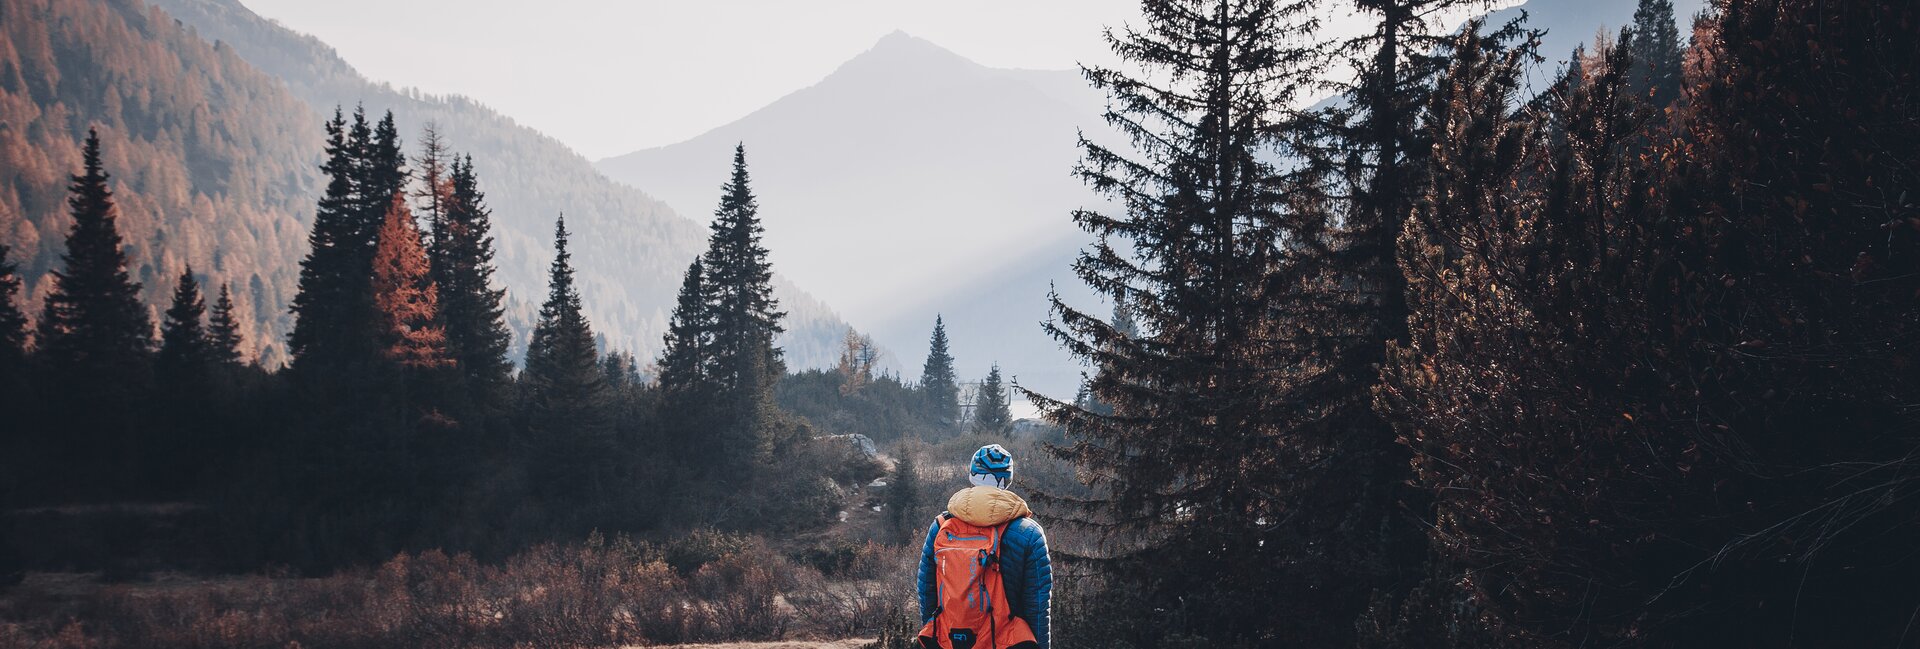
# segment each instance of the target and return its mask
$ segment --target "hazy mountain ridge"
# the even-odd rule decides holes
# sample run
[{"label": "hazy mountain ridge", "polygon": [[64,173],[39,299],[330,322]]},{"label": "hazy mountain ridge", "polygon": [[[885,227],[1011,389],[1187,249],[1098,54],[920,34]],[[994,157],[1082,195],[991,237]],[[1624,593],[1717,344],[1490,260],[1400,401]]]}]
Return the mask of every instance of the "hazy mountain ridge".
[{"label": "hazy mountain ridge", "polygon": [[[586,312],[608,347],[631,350],[645,360],[657,353],[682,272],[705,246],[704,210],[687,210],[687,219],[641,191],[606,180],[584,159],[563,144],[465,97],[428,95],[366,80],[322,41],[261,17],[232,0],[153,0],[159,6],[210,41],[216,41],[282,82],[312,109],[311,128],[317,142],[321,118],[336,107],[363,104],[371,114],[392,109],[411,148],[423,125],[432,122],[455,151],[471,153],[495,220],[500,277],[509,290],[509,319],[522,346],[544,292],[554,217],[564,212],[575,235],[574,250]],[[781,278],[776,287],[788,315],[788,333],[781,341],[794,368],[832,364],[847,325],[824,304]],[[724,161],[704,169],[713,202],[728,170]]]},{"label": "hazy mountain ridge", "polygon": [[724,162],[734,143],[744,141],[755,166],[773,261],[901,355],[893,364],[915,377],[936,313],[947,313],[961,379],[978,380],[997,359],[1008,373],[1049,391],[1072,390],[1078,375],[1072,360],[1041,332],[1051,282],[1078,299],[1091,299],[1066,265],[1088,238],[1067,218],[1071,210],[1096,200],[1070,173],[1078,156],[1076,130],[1105,131],[1098,112],[1104,100],[1073,71],[994,69],[979,64],[918,38],[896,31],[810,87],[800,89],[749,115],[686,142],[603,160],[596,164],[611,177],[644,189],[679,209],[700,204],[711,182],[693,171]]}]

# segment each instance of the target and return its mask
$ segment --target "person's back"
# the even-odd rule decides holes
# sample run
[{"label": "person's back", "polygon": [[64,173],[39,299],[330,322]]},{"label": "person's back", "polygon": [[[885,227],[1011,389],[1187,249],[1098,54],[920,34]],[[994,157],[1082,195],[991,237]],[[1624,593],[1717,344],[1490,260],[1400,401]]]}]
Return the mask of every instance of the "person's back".
[{"label": "person's back", "polygon": [[[918,577],[919,604],[923,626],[919,637],[923,646],[956,649],[975,647],[1002,649],[1050,648],[1049,615],[1052,581],[1050,560],[1044,531],[1022,499],[1006,489],[1011,480],[1011,457],[1002,447],[992,444],[977,451],[970,468],[971,487],[959,491],[949,499],[948,508],[930,527],[923,548]],[[988,629],[959,628],[968,611],[946,610],[943,600],[949,596],[966,603],[1004,601],[1004,611],[995,611],[993,606],[972,607],[971,613],[985,617]],[[975,556],[991,559],[996,570],[943,571],[943,565],[970,565]],[[991,583],[991,576],[998,575],[998,584]],[[985,597],[974,596],[976,586]]]}]

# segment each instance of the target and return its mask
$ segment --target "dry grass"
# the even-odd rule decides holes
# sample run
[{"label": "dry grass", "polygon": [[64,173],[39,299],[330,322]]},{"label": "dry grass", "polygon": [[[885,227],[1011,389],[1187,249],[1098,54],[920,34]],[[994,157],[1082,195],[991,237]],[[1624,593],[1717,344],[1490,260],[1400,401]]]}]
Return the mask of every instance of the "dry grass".
[{"label": "dry grass", "polygon": [[874,642],[870,639],[846,639],[831,641],[795,641],[710,644],[676,645],[664,649],[864,649]]},{"label": "dry grass", "polygon": [[[467,556],[432,551],[398,556],[376,568],[311,579],[263,575],[212,580],[167,576],[142,584],[101,584],[76,576],[35,575],[0,598],[0,647],[51,649],[315,647],[358,649],[461,647],[545,648],[767,641],[870,635],[879,618],[871,613],[899,591],[869,577],[898,561],[893,555],[867,557],[849,581],[830,581],[813,568],[794,565],[756,540],[698,565],[677,569],[645,545],[593,541],[578,546],[539,545],[498,566],[483,566]],[[865,643],[791,641],[786,643],[707,645],[711,647],[841,649]]]}]

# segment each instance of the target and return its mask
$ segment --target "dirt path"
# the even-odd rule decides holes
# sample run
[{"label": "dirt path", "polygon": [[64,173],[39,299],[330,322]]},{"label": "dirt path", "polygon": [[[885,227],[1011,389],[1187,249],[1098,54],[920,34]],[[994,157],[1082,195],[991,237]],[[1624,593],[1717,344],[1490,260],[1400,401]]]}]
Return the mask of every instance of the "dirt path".
[{"label": "dirt path", "polygon": [[745,643],[678,645],[651,648],[631,647],[626,649],[861,649],[872,643],[872,639],[847,639],[835,641],[785,641],[779,642]]}]

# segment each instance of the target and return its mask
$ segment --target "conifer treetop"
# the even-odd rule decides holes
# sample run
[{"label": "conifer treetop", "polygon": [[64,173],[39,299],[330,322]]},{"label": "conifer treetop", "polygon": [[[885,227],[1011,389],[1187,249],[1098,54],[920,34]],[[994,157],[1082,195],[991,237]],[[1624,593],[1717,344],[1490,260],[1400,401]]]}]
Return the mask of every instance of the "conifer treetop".
[{"label": "conifer treetop", "polygon": [[99,369],[141,362],[152,346],[152,325],[139,298],[140,284],[132,281],[117,224],[118,210],[108,183],[110,176],[104,169],[99,133],[91,128],[83,148],[83,172],[70,178],[68,205],[73,222],[67,238],[67,251],[61,256],[62,266],[52,271],[54,290],[48,295],[40,327],[40,344],[54,362],[64,365],[85,365]]}]

